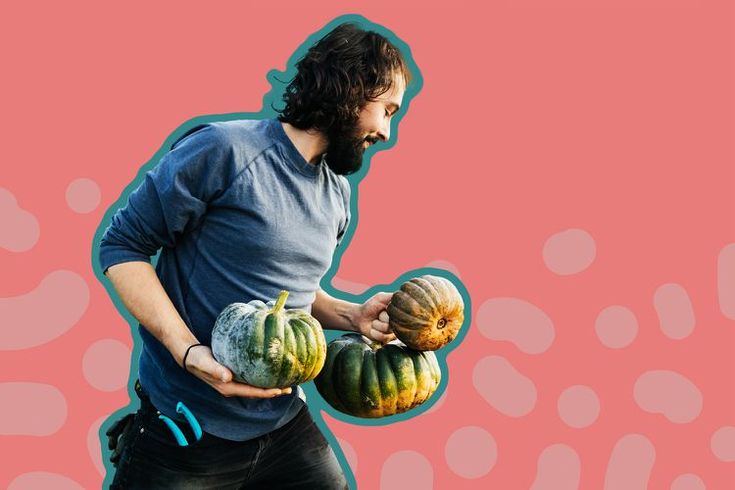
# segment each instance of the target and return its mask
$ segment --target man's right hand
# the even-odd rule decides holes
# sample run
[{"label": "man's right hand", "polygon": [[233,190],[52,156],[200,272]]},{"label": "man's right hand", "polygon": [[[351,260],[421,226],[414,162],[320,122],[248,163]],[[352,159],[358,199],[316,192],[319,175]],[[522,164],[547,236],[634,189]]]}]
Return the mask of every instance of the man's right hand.
[{"label": "man's right hand", "polygon": [[186,360],[186,369],[190,373],[208,384],[223,396],[228,397],[269,398],[282,395],[291,394],[292,387],[265,389],[234,381],[232,373],[227,367],[217,362],[208,346],[200,345],[192,348]]},{"label": "man's right hand", "polygon": [[[180,366],[187,347],[199,342],[181,318],[160,282],[155,271],[150,263],[142,261],[131,261],[110,266],[105,273],[112,283],[126,308],[149,332],[165,346]],[[231,371],[215,360],[209,347],[198,346],[191,349],[186,361],[188,371],[211,386],[222,395],[228,397],[270,398],[291,393],[291,388],[264,389],[233,381]]]}]

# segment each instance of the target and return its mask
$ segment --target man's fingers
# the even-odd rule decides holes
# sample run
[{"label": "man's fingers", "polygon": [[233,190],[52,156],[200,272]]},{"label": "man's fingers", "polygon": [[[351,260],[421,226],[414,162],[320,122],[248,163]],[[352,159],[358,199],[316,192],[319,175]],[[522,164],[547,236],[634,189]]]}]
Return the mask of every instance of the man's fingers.
[{"label": "man's fingers", "polygon": [[278,388],[261,388],[236,381],[232,381],[232,376],[231,372],[225,368],[229,374],[229,380],[225,382],[217,380],[215,387],[219,392],[225,396],[236,397],[259,398],[271,398],[292,393],[292,387]]},{"label": "man's fingers", "polygon": [[387,322],[385,322],[378,320],[373,320],[371,324],[372,329],[380,332],[387,333],[391,331],[390,326]]},{"label": "man's fingers", "polygon": [[374,328],[370,331],[370,336],[372,339],[382,343],[387,343],[391,341],[396,339],[395,334],[391,333],[387,334]]},{"label": "man's fingers", "polygon": [[390,319],[388,314],[387,311],[383,310],[384,311],[381,311],[378,317],[379,320],[385,323],[388,323]]},{"label": "man's fingers", "polygon": [[292,388],[271,388],[267,389],[256,387],[241,383],[233,382],[229,383],[223,384],[220,387],[220,393],[225,396],[234,397],[261,398],[272,398],[278,396],[289,394],[292,392]]}]

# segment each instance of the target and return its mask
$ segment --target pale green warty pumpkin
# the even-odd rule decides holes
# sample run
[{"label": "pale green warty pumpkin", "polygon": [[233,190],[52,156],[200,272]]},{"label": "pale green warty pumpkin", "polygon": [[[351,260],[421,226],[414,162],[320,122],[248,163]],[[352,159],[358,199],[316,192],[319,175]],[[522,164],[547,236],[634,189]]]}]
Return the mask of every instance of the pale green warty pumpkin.
[{"label": "pale green warty pumpkin", "polygon": [[212,335],[212,351],[216,360],[230,369],[235,380],[254,386],[265,388],[286,387],[302,383],[314,379],[323,367],[326,353],[326,342],[319,321],[301,309],[284,309],[288,291],[282,291],[275,303],[256,300],[246,303],[234,303],[226,307],[217,318]]}]

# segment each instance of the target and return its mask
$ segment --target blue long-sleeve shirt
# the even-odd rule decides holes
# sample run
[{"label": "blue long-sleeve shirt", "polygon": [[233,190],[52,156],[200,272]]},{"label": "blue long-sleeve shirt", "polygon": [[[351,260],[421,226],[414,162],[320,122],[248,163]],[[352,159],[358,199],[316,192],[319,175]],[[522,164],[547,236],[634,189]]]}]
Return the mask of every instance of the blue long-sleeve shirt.
[{"label": "blue long-sleeve shirt", "polygon": [[[162,248],[156,268],[157,275],[182,318],[200,342],[209,345],[214,321],[224,307],[232,303],[275,299],[282,289],[290,291],[286,307],[310,310],[321,279],[331,264],[333,253],[345,231],[349,220],[350,187],[346,179],[333,173],[325,163],[309,164],[299,153],[277,120],[242,120],[199,125],[177,141],[129,198],[126,206],[116,212],[102,238],[98,255],[103,272],[113,264],[132,261],[147,261]],[[300,387],[291,394],[264,400],[221,396],[215,390],[178,366],[168,350],[141,325],[139,329],[143,344],[139,365],[139,380],[155,406],[168,417],[182,419],[174,410],[180,400],[196,415],[205,431],[230,440],[248,440],[273,430],[288,422],[302,406]]]}]

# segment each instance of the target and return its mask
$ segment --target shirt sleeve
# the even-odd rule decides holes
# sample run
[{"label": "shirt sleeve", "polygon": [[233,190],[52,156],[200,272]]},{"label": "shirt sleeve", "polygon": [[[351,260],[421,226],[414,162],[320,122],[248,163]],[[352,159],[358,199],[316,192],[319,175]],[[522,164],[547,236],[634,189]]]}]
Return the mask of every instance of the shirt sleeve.
[{"label": "shirt sleeve", "polygon": [[344,207],[345,213],[337,237],[337,246],[340,246],[349,226],[351,217],[351,190],[349,182],[346,178],[340,177],[341,188],[344,201]]},{"label": "shirt sleeve", "polygon": [[201,224],[209,202],[223,192],[231,180],[232,154],[231,147],[223,131],[212,125],[201,125],[192,129],[175,142],[172,148],[153,169],[147,172],[143,181],[129,196],[126,205],[115,213],[101,240],[99,250],[99,262],[104,273],[110,266],[120,263],[134,261],[150,261],[161,247],[174,248],[179,239]]}]

